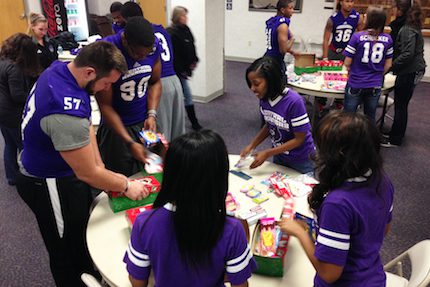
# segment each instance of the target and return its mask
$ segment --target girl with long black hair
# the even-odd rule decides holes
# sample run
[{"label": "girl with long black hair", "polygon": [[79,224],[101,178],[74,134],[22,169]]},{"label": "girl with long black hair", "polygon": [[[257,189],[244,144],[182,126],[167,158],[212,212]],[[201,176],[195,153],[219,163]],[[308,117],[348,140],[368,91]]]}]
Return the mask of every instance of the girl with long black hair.
[{"label": "girl with long black hair", "polygon": [[314,244],[308,234],[300,224],[292,220],[282,220],[281,229],[285,232],[298,238],[317,273],[314,280],[314,286],[364,286],[386,286],[386,277],[379,254],[384,236],[389,230],[393,206],[393,187],[390,180],[384,173],[379,152],[379,134],[374,124],[362,114],[339,112],[335,111],[328,114],[320,123],[317,129],[315,137],[317,149],[316,159],[316,173],[320,182],[314,188],[308,199],[311,209],[315,212],[317,219],[317,243]]},{"label": "girl with long black hair", "polygon": [[166,154],[162,187],[152,210],[139,216],[134,223],[130,244],[124,259],[133,287],[146,286],[152,268],[157,286],[197,286],[224,286],[224,275],[233,286],[248,286],[247,281],[256,265],[247,242],[244,229],[238,220],[226,216],[225,200],[228,188],[228,178],[229,164],[227,150],[221,137],[213,131],[204,130],[190,133],[174,139]]}]

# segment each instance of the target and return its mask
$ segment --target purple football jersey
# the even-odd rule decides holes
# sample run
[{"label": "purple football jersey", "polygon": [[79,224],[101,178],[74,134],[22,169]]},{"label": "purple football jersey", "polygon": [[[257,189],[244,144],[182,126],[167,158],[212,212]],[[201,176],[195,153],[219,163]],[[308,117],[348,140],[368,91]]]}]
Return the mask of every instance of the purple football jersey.
[{"label": "purple football jersey", "polygon": [[317,212],[317,238],[315,255],[319,260],[343,267],[343,272],[338,280],[332,284],[325,283],[317,274],[314,281],[316,287],[341,286],[355,287],[368,286],[385,286],[386,279],[379,253],[383,242],[386,225],[390,222],[392,217],[394,188],[388,177],[382,175],[380,179],[376,176],[372,176],[368,179],[361,177],[350,179],[340,186],[329,192]]},{"label": "purple football jersey", "polygon": [[116,34],[123,31],[124,29],[124,27],[119,25],[115,23],[113,23],[112,26],[112,28],[115,34]]},{"label": "purple football jersey", "polygon": [[349,73],[348,81],[348,85],[354,88],[370,88],[381,87],[383,81],[384,67],[386,59],[393,57],[393,43],[390,35],[383,33],[376,37],[369,35],[368,31],[362,31],[360,32],[354,33],[349,43],[343,52],[346,57],[352,58],[352,62]]},{"label": "purple football jersey", "polygon": [[[286,17],[280,16],[274,16],[272,17],[266,21],[266,31],[265,29],[267,43],[266,41],[266,51],[265,55],[273,57],[278,59],[283,60],[284,56],[284,55],[279,49],[278,35],[277,28],[281,25],[286,23],[289,27],[290,25],[290,19]],[[288,29],[288,39],[290,39],[290,33]]]},{"label": "purple football jersey", "polygon": [[151,77],[154,65],[159,60],[162,49],[156,36],[153,50],[154,51],[142,60],[136,61],[130,57],[125,48],[123,47],[121,39],[121,32],[102,39],[112,43],[120,49],[126,60],[128,68],[127,73],[121,76],[119,80],[113,84],[113,99],[112,106],[119,115],[122,121],[125,126],[132,125],[144,121],[147,116],[147,107],[148,85],[149,80]]},{"label": "purple football jersey", "polygon": [[309,159],[309,155],[313,153],[315,149],[311,133],[311,127],[310,123],[303,99],[300,95],[291,89],[284,89],[283,95],[278,96],[274,101],[268,100],[270,101],[260,100],[260,111],[269,129],[273,148],[279,146],[294,138],[294,132],[303,132],[306,134],[305,143],[294,149],[280,154],[281,158],[287,163],[296,162],[302,162]]},{"label": "purple football jersey", "polygon": [[91,115],[90,98],[87,92],[79,86],[67,66],[68,63],[56,61],[47,69],[41,74],[37,82],[33,87],[27,100],[23,115],[22,129],[23,141],[23,151],[21,157],[22,164],[27,172],[34,176],[45,178],[56,178],[74,175],[73,171],[56,150],[51,140],[41,128],[40,121],[45,117],[52,114],[63,114],[77,117],[90,119]]},{"label": "purple football jersey", "polygon": [[170,76],[175,75],[173,60],[173,50],[171,38],[165,29],[160,25],[152,24],[155,36],[157,37],[160,43],[161,47],[161,55],[160,55],[162,67],[161,76],[162,78]]},{"label": "purple football jersey", "polygon": [[[251,272],[256,269],[256,264],[246,238],[244,229],[240,222],[234,218],[227,217],[225,222],[224,229],[211,253],[210,261],[207,267],[201,266],[196,270],[183,261],[176,240],[173,222],[175,207],[169,203],[163,207],[143,213],[138,216],[133,226],[130,242],[124,258],[129,274],[137,279],[144,280],[148,279],[152,268],[157,286],[180,286],[194,287],[209,286],[213,287],[224,286],[224,274],[234,286],[244,282],[251,276]],[[198,236],[198,229],[195,234]]]},{"label": "purple football jersey", "polygon": [[330,46],[330,49],[337,53],[341,53],[348,43],[352,35],[355,31],[358,25],[360,17],[359,13],[353,9],[352,9],[348,17],[345,18],[341,12],[342,11],[338,11],[329,17],[332,21],[333,25],[332,30],[332,38]]}]

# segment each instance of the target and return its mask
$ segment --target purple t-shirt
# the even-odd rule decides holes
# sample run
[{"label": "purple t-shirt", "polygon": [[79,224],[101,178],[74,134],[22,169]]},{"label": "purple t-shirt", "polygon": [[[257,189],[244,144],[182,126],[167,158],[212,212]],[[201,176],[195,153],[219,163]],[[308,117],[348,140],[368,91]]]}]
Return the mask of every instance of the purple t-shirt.
[{"label": "purple t-shirt", "polygon": [[173,50],[171,38],[165,29],[160,25],[152,24],[153,30],[155,35],[158,39],[162,48],[160,56],[162,65],[161,78],[176,75],[174,68],[173,59]]},{"label": "purple t-shirt", "polygon": [[[266,37],[266,51],[265,55],[273,57],[279,59],[283,61],[284,55],[279,49],[278,34],[277,30],[280,25],[285,24],[290,26],[290,19],[286,17],[280,16],[274,16],[266,21],[266,31],[265,29]],[[290,39],[290,33],[288,29],[288,39]]]},{"label": "purple t-shirt", "polygon": [[347,57],[353,58],[349,73],[348,81],[348,85],[354,88],[373,88],[382,86],[385,62],[389,58],[393,58],[393,43],[390,35],[383,33],[376,37],[368,34],[368,31],[363,31],[354,33],[349,43],[343,53]]},{"label": "purple t-shirt", "polygon": [[329,17],[332,21],[333,25],[332,30],[332,38],[330,48],[337,53],[341,53],[348,43],[352,35],[355,31],[358,25],[360,17],[359,13],[353,9],[352,9],[348,17],[345,18],[341,12],[342,11],[338,11]]},{"label": "purple t-shirt", "polygon": [[155,40],[153,52],[151,53],[142,60],[136,61],[129,56],[121,41],[122,32],[117,34],[109,36],[103,39],[104,40],[112,43],[120,49],[126,60],[128,67],[127,73],[121,76],[118,81],[113,84],[113,99],[112,103],[113,107],[120,117],[125,126],[132,125],[144,121],[147,115],[148,82],[151,77],[154,65],[159,60],[162,49],[157,38]]},{"label": "purple t-shirt", "polygon": [[387,176],[382,175],[380,182],[374,175],[367,180],[363,177],[351,179],[336,189],[328,193],[322,205],[317,211],[317,227],[318,233],[315,254],[318,260],[344,267],[340,278],[333,284],[326,283],[317,274],[314,281],[316,287],[324,286],[373,287],[383,287],[386,283],[386,279],[379,253],[383,242],[386,225],[391,221],[393,205],[393,197],[394,189],[391,182]]},{"label": "purple t-shirt", "polygon": [[281,158],[287,163],[296,162],[302,162],[308,160],[310,154],[314,152],[315,149],[311,133],[311,126],[303,99],[300,95],[291,89],[286,88],[283,92],[283,94],[279,96],[273,101],[269,100],[270,101],[260,100],[260,111],[269,129],[273,147],[279,146],[294,138],[294,132],[302,132],[306,134],[305,143],[294,149],[280,154]]},{"label": "purple t-shirt", "polygon": [[[129,274],[137,279],[144,280],[148,279],[152,268],[154,272],[155,281],[158,287],[168,286],[209,287],[224,286],[224,277],[225,273],[232,284],[240,284],[244,282],[251,276],[251,272],[256,269],[256,264],[246,238],[245,232],[241,223],[236,219],[227,216],[223,232],[211,253],[210,266],[199,268],[197,273],[182,260],[176,240],[173,222],[173,214],[175,207],[171,204],[166,204],[164,207],[143,213],[137,217],[132,230],[130,242],[124,258]],[[150,219],[146,222],[152,212]],[[195,235],[198,236],[198,230]]]},{"label": "purple t-shirt", "polygon": [[56,150],[50,137],[42,130],[40,122],[46,116],[54,114],[63,114],[81,118],[86,118],[90,119],[91,115],[90,98],[87,92],[79,86],[67,66],[66,62],[55,61],[40,76],[37,82],[33,87],[28,98],[24,109],[22,126],[23,142],[23,151],[21,155],[21,161],[26,171],[32,175],[43,178],[56,178],[74,175],[73,171]]}]

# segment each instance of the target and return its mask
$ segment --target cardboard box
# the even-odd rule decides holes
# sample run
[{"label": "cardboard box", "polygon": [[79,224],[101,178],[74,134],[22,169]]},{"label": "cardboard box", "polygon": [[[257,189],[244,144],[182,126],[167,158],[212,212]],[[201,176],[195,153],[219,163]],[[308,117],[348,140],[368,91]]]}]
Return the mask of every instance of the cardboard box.
[{"label": "cardboard box", "polygon": [[315,54],[306,53],[302,53],[304,54],[296,55],[295,58],[294,70],[296,74],[300,75],[304,73],[312,73],[316,72],[320,70],[320,66],[315,66]]}]

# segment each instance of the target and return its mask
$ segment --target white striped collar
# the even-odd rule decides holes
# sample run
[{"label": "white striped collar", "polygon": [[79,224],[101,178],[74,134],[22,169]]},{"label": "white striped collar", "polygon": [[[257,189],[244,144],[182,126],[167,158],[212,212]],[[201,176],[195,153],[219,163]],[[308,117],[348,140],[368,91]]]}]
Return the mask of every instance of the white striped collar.
[{"label": "white striped collar", "polygon": [[286,96],[287,92],[288,94],[289,88],[287,87],[283,90],[282,95],[278,95],[274,100],[269,99],[268,102],[270,105],[272,107],[279,103],[279,100],[280,102],[285,94]]},{"label": "white striped collar", "polygon": [[358,177],[353,178],[349,178],[348,177],[347,182],[363,182],[367,181],[367,179],[372,175],[372,171],[371,169],[367,169],[369,170],[363,175]]},{"label": "white striped collar", "polygon": [[168,210],[174,212],[176,211],[176,206],[173,204],[169,202],[170,203],[166,203],[163,207]]}]

